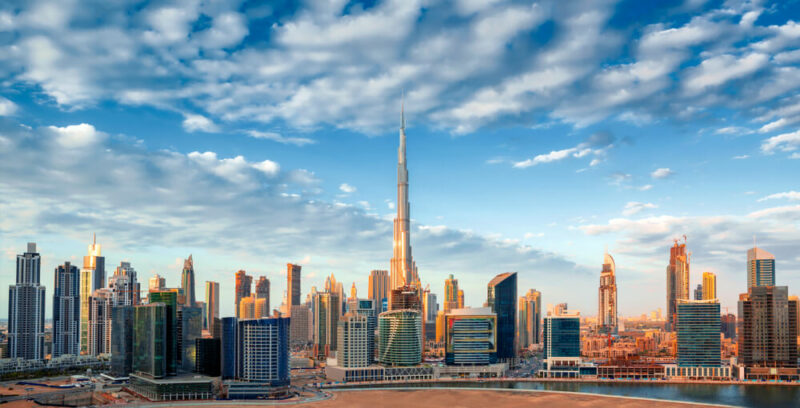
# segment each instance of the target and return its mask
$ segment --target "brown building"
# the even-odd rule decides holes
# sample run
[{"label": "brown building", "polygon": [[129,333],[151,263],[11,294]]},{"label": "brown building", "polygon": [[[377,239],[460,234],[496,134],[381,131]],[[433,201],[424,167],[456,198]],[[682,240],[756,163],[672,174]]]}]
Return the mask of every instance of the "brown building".
[{"label": "brown building", "polygon": [[239,306],[241,299],[250,296],[251,292],[252,280],[252,276],[247,275],[244,270],[238,270],[235,275],[235,306],[236,316],[239,317]]},{"label": "brown building", "polygon": [[747,294],[741,294],[738,306],[739,312],[738,363],[746,367],[781,367],[792,368],[797,367],[797,300],[788,300],[788,288],[784,286],[756,286],[750,288]]}]

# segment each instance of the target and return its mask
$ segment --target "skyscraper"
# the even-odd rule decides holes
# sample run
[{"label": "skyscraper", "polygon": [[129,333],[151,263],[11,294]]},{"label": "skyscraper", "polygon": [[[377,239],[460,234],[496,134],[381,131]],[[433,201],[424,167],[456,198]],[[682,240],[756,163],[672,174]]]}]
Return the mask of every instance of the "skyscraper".
[{"label": "skyscraper", "polygon": [[221,376],[223,380],[234,379],[237,374],[237,364],[236,357],[238,346],[237,334],[238,330],[238,319],[234,317],[225,317],[221,319]]},{"label": "skyscraper", "polygon": [[111,353],[111,338],[112,322],[113,292],[108,288],[101,288],[96,290],[90,298],[89,314],[88,351],[89,355],[96,356]]},{"label": "skyscraper", "polygon": [[53,323],[52,358],[67,354],[80,355],[80,344],[79,329],[80,325],[79,268],[66,262],[55,269],[55,280],[53,302]]},{"label": "skyscraper", "polygon": [[291,306],[297,305],[301,305],[301,273],[302,267],[299,265],[288,263],[287,266],[287,280],[288,308],[291,312]]},{"label": "skyscraper", "polygon": [[383,270],[371,270],[368,281],[368,298],[376,300],[374,303],[379,313],[380,306],[384,299],[388,299],[389,276],[387,271]]},{"label": "skyscraper", "polygon": [[458,293],[459,293],[458,284],[458,280],[454,278],[454,274],[450,274],[448,279],[445,280],[444,293],[444,306],[443,308],[445,313],[449,313],[450,310],[454,309],[459,308]]},{"label": "skyscraper", "polygon": [[435,321],[438,310],[437,298],[436,294],[432,293],[428,290],[423,293],[423,309],[425,321]]},{"label": "skyscraper", "polygon": [[[179,334],[178,329],[179,323],[177,319],[178,293],[172,290],[164,290],[160,291],[151,291],[148,296],[148,303],[153,304],[160,303],[164,305],[164,312],[157,312],[163,314],[164,324],[166,331],[166,336],[161,346],[165,349],[165,355],[166,373],[169,375],[175,375],[180,361],[180,355],[178,352],[178,346]],[[137,354],[140,350],[134,346]],[[138,321],[134,323],[137,325],[136,331],[138,329]]]},{"label": "skyscraper", "polygon": [[740,295],[738,306],[739,329],[738,338],[739,363],[744,366],[767,367],[797,367],[797,336],[798,332],[797,321],[797,305],[796,301],[788,299],[788,288],[784,286],[754,286],[749,288],[748,293]]},{"label": "skyscraper", "polygon": [[458,308],[464,308],[465,306],[465,297],[463,289],[459,289],[457,295],[457,304]]},{"label": "skyscraper", "polygon": [[337,344],[337,333],[338,321],[341,314],[341,301],[338,294],[329,292],[318,292],[314,297],[313,304],[314,320],[314,326],[313,339],[315,352],[315,356],[320,357],[328,356],[330,352],[336,350]]},{"label": "skyscraper", "polygon": [[180,354],[179,358],[181,363],[182,369],[187,372],[193,371],[196,365],[196,340],[202,337],[202,309],[198,307],[182,307],[180,311]]},{"label": "skyscraper", "polygon": [[43,360],[45,355],[44,339],[45,287],[40,285],[41,260],[40,254],[36,252],[36,243],[28,243],[26,253],[16,256],[16,284],[9,287],[8,334],[8,352],[10,358],[20,358],[32,360]]},{"label": "skyscraper", "polygon": [[685,300],[689,300],[689,277],[690,255],[686,251],[686,243],[680,244],[675,240],[674,245],[670,250],[670,258],[669,263],[666,269],[667,292],[666,296],[667,330],[674,330],[674,322],[677,311],[677,301],[681,299]]},{"label": "skyscraper", "polygon": [[703,300],[703,285],[699,283],[694,291],[694,295],[693,299],[696,300]]},{"label": "skyscraper", "polygon": [[134,306],[127,305],[125,306],[116,306],[112,307],[111,351],[111,371],[113,376],[118,377],[125,377],[133,371]]},{"label": "skyscraper", "polygon": [[717,299],[716,282],[716,275],[711,272],[704,272],[702,275],[702,287],[703,293],[702,300],[710,300]]},{"label": "skyscraper", "polygon": [[157,291],[162,290],[166,288],[166,285],[165,278],[161,277],[159,274],[155,274],[154,276],[149,279],[149,283],[148,288],[149,291]]},{"label": "skyscraper", "polygon": [[530,289],[525,296],[520,297],[519,312],[519,329],[518,348],[527,348],[531,345],[542,343],[540,334],[541,328],[541,293],[534,289]]},{"label": "skyscraper", "polygon": [[81,354],[89,353],[89,331],[90,309],[90,298],[94,293],[94,291],[105,286],[105,280],[104,257],[101,256],[101,245],[96,243],[96,235],[94,235],[92,244],[88,245],[88,255],[83,257],[83,267],[81,271],[80,293],[81,309]]},{"label": "skyscraper", "polygon": [[770,253],[755,246],[747,251],[748,272],[747,279],[748,288],[759,286],[775,286],[775,257]]},{"label": "skyscraper", "polygon": [[497,356],[499,361],[504,362],[509,362],[509,366],[514,365],[517,349],[515,344],[516,336],[516,319],[517,315],[516,311],[517,297],[517,272],[507,272],[498,275],[489,282],[487,289],[487,305],[497,317]]},{"label": "skyscraper", "polygon": [[606,250],[601,272],[598,301],[598,328],[601,333],[614,333],[617,329],[617,287],[615,279],[615,262],[612,256]]},{"label": "skyscraper", "polygon": [[228,396],[235,399],[250,398],[279,394],[286,394],[290,383],[289,318],[262,318],[238,320],[237,346],[236,359],[237,379],[242,382],[260,385],[256,390],[246,384],[230,384]]},{"label": "skyscraper", "polygon": [[422,356],[422,325],[421,312],[417,310],[403,309],[405,310],[393,310],[382,313],[378,316],[379,339],[378,362],[384,365],[395,366],[406,366],[419,364]]},{"label": "skyscraper", "polygon": [[415,263],[413,260],[410,239],[410,208],[408,191],[409,181],[406,160],[406,140],[404,114],[401,107],[400,145],[398,149],[398,166],[397,177],[398,181],[397,204],[397,215],[394,220],[393,255],[390,264],[390,275],[391,283],[389,289],[394,289],[404,286],[419,286],[419,280]]},{"label": "skyscraper", "polygon": [[167,323],[168,319],[167,306],[163,303],[151,301],[147,304],[134,307],[133,360],[133,372],[153,378],[162,378],[170,374],[169,365],[170,356],[168,354],[170,349]]},{"label": "skyscraper", "polygon": [[715,300],[679,300],[677,306],[677,320],[676,324],[677,338],[677,363],[679,367],[719,367],[721,362],[721,344],[720,335],[721,331],[720,304]]},{"label": "skyscraper", "polygon": [[239,302],[239,309],[237,315],[240,319],[251,319],[256,318],[255,305],[256,300],[254,296],[250,295],[241,299]]},{"label": "skyscraper", "polygon": [[238,270],[235,275],[235,308],[236,316],[239,317],[239,306],[241,299],[250,296],[252,289],[251,290],[252,281],[252,277],[246,274],[245,270]]},{"label": "skyscraper", "polygon": [[374,362],[375,352],[375,344],[374,337],[377,327],[377,313],[374,305],[375,301],[374,299],[357,299],[354,301],[349,303],[348,312],[352,312],[366,317],[368,338],[369,338],[367,345],[368,364],[372,364]]},{"label": "skyscraper", "polygon": [[451,310],[445,317],[445,361],[447,365],[485,365],[497,363],[497,322],[496,315],[488,308],[463,308]]},{"label": "skyscraper", "polygon": [[206,320],[209,332],[211,333],[212,337],[219,337],[219,333],[217,333],[214,326],[217,319],[219,319],[219,282],[206,281],[205,286]]},{"label": "skyscraper", "polygon": [[310,327],[312,320],[311,312],[308,305],[298,305],[292,306],[290,312],[291,316],[290,323],[290,342],[293,344],[305,345],[309,343],[310,339]]},{"label": "skyscraper", "polygon": [[390,310],[412,309],[422,311],[422,302],[419,296],[419,293],[415,287],[407,286],[404,286],[390,290]]},{"label": "skyscraper", "polygon": [[579,358],[581,342],[580,339],[580,314],[563,311],[561,314],[548,316],[544,317],[543,334],[544,359],[559,358]]},{"label": "skyscraper", "polygon": [[120,306],[126,305],[131,306],[140,304],[140,285],[138,281],[136,272],[129,262],[121,262],[109,279],[109,288],[111,289],[113,297],[113,305]]},{"label": "skyscraper", "polygon": [[337,338],[338,342],[337,351],[337,360],[339,366],[348,368],[353,367],[365,367],[369,365],[371,360],[369,354],[369,349],[368,345],[373,342],[373,336],[369,333],[367,316],[351,311],[342,316],[338,323],[338,329]]},{"label": "skyscraper", "polygon": [[194,272],[192,255],[190,254],[188,258],[184,261],[184,265],[182,270],[181,285],[185,299],[184,306],[193,307],[196,305],[195,287],[195,272]]},{"label": "skyscraper", "polygon": [[260,317],[269,317],[270,307],[270,281],[264,276],[260,276],[255,286],[255,295],[257,300],[263,300],[263,304],[262,306],[266,312]]}]

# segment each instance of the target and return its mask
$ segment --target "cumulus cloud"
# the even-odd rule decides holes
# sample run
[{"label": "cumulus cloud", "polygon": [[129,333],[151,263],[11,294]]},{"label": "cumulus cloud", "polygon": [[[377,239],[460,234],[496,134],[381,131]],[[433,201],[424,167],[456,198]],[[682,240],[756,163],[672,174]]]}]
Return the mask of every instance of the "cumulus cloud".
[{"label": "cumulus cloud", "polygon": [[64,127],[49,126],[48,128],[58,144],[63,147],[69,149],[74,149],[83,148],[94,145],[104,139],[106,135],[98,131],[90,124],[83,123],[78,125],[72,125]]},{"label": "cumulus cloud", "polygon": [[13,102],[1,96],[0,97],[0,116],[9,116],[14,114],[17,110],[17,105]]},{"label": "cumulus cloud", "polygon": [[655,179],[664,179],[674,175],[674,171],[668,168],[658,168],[651,173],[651,177]]},{"label": "cumulus cloud", "polygon": [[220,129],[211,120],[201,115],[193,114],[186,114],[184,120],[182,124],[184,129],[188,132],[194,132],[198,131],[207,132],[216,132]]},{"label": "cumulus cloud", "polygon": [[800,130],[794,132],[777,135],[764,140],[761,145],[761,151],[767,154],[771,154],[778,150],[786,152],[796,150],[800,145]]}]

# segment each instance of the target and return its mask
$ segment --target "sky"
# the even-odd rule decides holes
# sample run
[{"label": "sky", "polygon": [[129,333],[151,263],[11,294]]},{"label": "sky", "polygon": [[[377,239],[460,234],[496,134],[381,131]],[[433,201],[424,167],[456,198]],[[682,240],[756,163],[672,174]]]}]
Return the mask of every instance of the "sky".
[{"label": "sky", "polygon": [[[800,292],[800,1],[544,1],[464,0],[441,2],[420,0],[271,2],[238,1],[8,1],[0,3],[0,285],[14,284],[15,257],[34,241],[42,255],[42,282],[52,297],[53,269],[67,260],[79,264],[95,232],[110,273],[120,261],[131,261],[144,287],[155,272],[165,277],[169,286],[179,286],[182,259],[193,255],[199,299],[206,280],[220,281],[222,316],[233,314],[233,273],[240,269],[272,280],[272,308],[277,307],[286,287],[286,262],[303,265],[302,296],[331,274],[364,297],[370,269],[389,269],[396,196],[396,168],[401,99],[407,123],[413,253],[421,279],[442,301],[444,278],[453,273],[465,291],[467,305],[482,306],[488,281],[499,272],[519,272],[518,295],[536,287],[546,303],[564,303],[588,316],[596,315],[599,278],[605,249],[616,259],[620,314],[633,317],[665,306],[665,271],[673,239],[687,239],[693,288],[706,270],[716,272],[722,308],[735,313],[738,294],[746,291],[746,250],[754,244],[776,255],[777,283]],[[1,290],[0,315],[7,304],[7,291]]]}]

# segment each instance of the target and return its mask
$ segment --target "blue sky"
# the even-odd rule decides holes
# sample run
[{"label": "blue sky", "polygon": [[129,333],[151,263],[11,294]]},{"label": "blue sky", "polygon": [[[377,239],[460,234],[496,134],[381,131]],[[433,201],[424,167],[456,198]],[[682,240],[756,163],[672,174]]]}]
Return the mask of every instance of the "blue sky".
[{"label": "blue sky", "polygon": [[242,2],[192,1],[138,2],[48,1],[4,2],[0,13],[0,285],[13,284],[14,256],[35,240],[44,256],[43,284],[52,287],[52,268],[68,259],[79,263],[94,231],[111,266],[129,259],[144,283],[155,272],[178,286],[181,259],[193,253],[199,282],[220,280],[224,314],[232,313],[233,273],[239,269],[271,278],[274,308],[285,289],[285,262],[300,262],[304,267],[303,293],[330,273],[365,294],[369,269],[389,269],[400,98],[405,91],[414,252],[422,280],[441,296],[445,276],[455,273],[473,307],[485,302],[485,284],[498,272],[519,271],[519,294],[532,287],[542,291],[545,303],[567,302],[585,315],[594,315],[603,251],[606,246],[617,260],[620,312],[635,316],[664,306],[665,269],[672,238],[688,235],[694,286],[703,271],[716,271],[722,306],[734,311],[738,293],[745,291],[745,252],[756,235],[760,246],[777,255],[778,282],[800,294],[800,186],[800,3],[796,1],[581,1],[527,2],[472,0],[445,2],[396,0],[368,2]]}]

